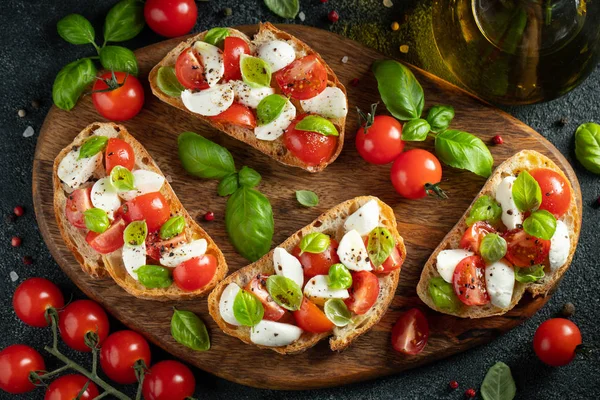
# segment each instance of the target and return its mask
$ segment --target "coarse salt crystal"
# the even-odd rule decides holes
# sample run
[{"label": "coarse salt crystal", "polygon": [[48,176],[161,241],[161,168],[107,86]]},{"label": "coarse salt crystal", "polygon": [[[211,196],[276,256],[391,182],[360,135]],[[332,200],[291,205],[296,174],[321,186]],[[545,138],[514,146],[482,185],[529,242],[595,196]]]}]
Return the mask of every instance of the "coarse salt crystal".
[{"label": "coarse salt crystal", "polygon": [[346,63],[348,62],[348,56],[344,56],[341,60],[341,62],[345,64]]},{"label": "coarse salt crystal", "polygon": [[299,12],[298,16],[301,21],[305,21],[305,19],[306,17],[304,12]]},{"label": "coarse salt crystal", "polygon": [[384,6],[389,8],[393,6],[393,4],[391,0],[383,0],[383,4]]},{"label": "coarse salt crystal", "polygon": [[34,135],[34,130],[32,126],[27,126],[27,127],[23,133],[23,137],[30,137]]},{"label": "coarse salt crystal", "polygon": [[17,281],[19,277],[18,276],[16,272],[15,271],[11,271],[10,274],[11,281],[13,282]]},{"label": "coarse salt crystal", "polygon": [[166,175],[166,177],[165,177],[167,182],[171,183],[173,180],[171,176],[170,175]]}]

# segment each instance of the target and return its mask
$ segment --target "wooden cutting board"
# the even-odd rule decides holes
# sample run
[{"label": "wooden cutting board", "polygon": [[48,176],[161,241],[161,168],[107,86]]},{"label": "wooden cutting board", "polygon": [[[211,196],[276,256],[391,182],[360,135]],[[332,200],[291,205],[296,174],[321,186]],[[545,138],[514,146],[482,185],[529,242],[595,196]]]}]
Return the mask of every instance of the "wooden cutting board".
[{"label": "wooden cutting board", "polygon": [[[390,165],[369,165],[360,158],[354,146],[354,135],[357,129],[356,105],[366,111],[370,104],[380,100],[375,80],[370,71],[371,62],[384,56],[353,41],[323,30],[297,25],[283,25],[282,29],[305,41],[323,56],[348,90],[350,109],[346,129],[346,143],[340,157],[323,172],[316,175],[281,165],[251,148],[213,129],[156,99],[148,88],[147,73],[180,39],[174,39],[143,48],[136,52],[140,69],[140,79],[147,89],[145,107],[139,115],[123,124],[150,152],[166,176],[171,177],[173,188],[191,215],[196,218],[221,248],[232,272],[248,264],[235,252],[227,237],[224,224],[225,199],[216,195],[216,181],[195,179],[185,173],[177,157],[177,135],[184,131],[194,131],[228,148],[233,155],[238,168],[246,164],[259,171],[263,178],[259,189],[269,197],[274,210],[276,232],[273,241],[274,246],[336,204],[359,195],[376,195],[395,209],[400,234],[404,237],[408,254],[394,301],[380,323],[342,353],[331,353],[326,340],[301,355],[284,356],[247,345],[222,333],[208,315],[206,299],[181,302],[156,302],[137,299],[129,295],[109,279],[94,280],[86,276],[62,240],[56,225],[52,201],[52,163],[56,155],[89,123],[102,120],[86,95],[70,113],[53,107],[46,118],[37,143],[33,172],[33,196],[39,228],[54,258],[71,279],[90,297],[101,303],[114,316],[175,356],[220,377],[250,386],[278,389],[305,389],[340,385],[387,375],[436,361],[489,341],[513,328],[536,312],[547,300],[526,295],[516,308],[503,316],[477,320],[465,320],[432,312],[419,299],[415,291],[422,267],[435,247],[460,218],[484,183],[484,179],[468,172],[445,167],[442,185],[451,198],[443,201],[431,197],[416,201],[402,199],[395,192],[389,180]],[[488,143],[495,134],[502,134],[504,145],[490,147],[496,165],[521,149],[534,149],[547,155],[560,165],[572,182],[581,210],[581,193],[574,171],[555,147],[528,126],[452,85],[416,68],[412,68],[425,91],[426,109],[435,104],[451,104],[457,112],[451,127],[474,133]],[[419,307],[427,314],[431,331],[428,345],[420,355],[406,356],[394,352],[390,344],[391,328],[401,313],[411,307]],[[207,352],[194,352],[174,341],[169,333],[173,307],[196,312],[207,323],[213,347]],[[320,204],[313,208],[304,208],[295,201],[295,190],[310,189],[319,194]],[[215,221],[206,222],[201,218],[207,210],[215,213]],[[433,151],[433,142],[410,144],[409,148],[417,146]],[[256,25],[237,28],[248,34],[256,32]],[[349,81],[357,77],[361,82],[354,88]]]}]

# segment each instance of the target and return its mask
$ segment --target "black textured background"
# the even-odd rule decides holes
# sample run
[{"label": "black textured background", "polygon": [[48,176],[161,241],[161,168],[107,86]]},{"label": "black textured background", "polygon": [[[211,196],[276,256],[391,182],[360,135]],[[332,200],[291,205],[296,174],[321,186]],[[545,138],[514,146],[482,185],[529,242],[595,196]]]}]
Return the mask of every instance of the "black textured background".
[{"label": "black textured background", "polygon": [[[526,323],[488,345],[431,365],[388,378],[344,387],[307,392],[278,392],[254,389],[234,384],[195,369],[197,384],[196,397],[203,399],[309,398],[314,399],[462,399],[465,388],[473,387],[478,390],[487,369],[497,361],[503,361],[511,367],[518,389],[517,397],[521,399],[600,399],[600,367],[598,351],[586,359],[580,358],[564,368],[549,368],[538,361],[532,349],[532,338],[536,328],[542,321],[557,314],[566,301],[573,302],[577,308],[573,320],[579,325],[585,342],[593,346],[600,345],[599,317],[600,245],[599,239],[600,211],[594,205],[600,193],[600,178],[586,171],[576,162],[573,152],[573,134],[579,123],[590,121],[600,122],[600,70],[596,70],[580,87],[560,99],[532,106],[504,108],[535,129],[556,145],[575,167],[583,193],[583,228],[576,256],[558,291],[543,309]],[[67,296],[81,297],[81,293],[67,278],[52,259],[38,232],[32,207],[31,168],[38,132],[51,105],[51,84],[61,67],[79,57],[92,55],[92,46],[75,46],[62,41],[56,33],[56,21],[70,13],[80,13],[91,20],[99,38],[104,17],[116,0],[31,0],[27,1],[1,0],[0,11],[0,207],[2,228],[0,234],[0,349],[15,343],[29,344],[44,353],[42,347],[50,341],[50,330],[27,327],[16,318],[11,305],[12,293],[20,281],[33,276],[44,276],[58,284]],[[428,4],[409,0],[393,0],[396,4],[391,8],[384,7],[382,0],[331,0],[324,4],[317,0],[299,0],[307,19],[294,21],[349,35],[392,56],[405,59],[448,78],[448,74],[432,52],[435,48],[423,21],[427,22]],[[288,22],[270,13],[260,0],[211,1],[198,3],[199,16],[195,32],[216,26],[256,23],[260,21]],[[162,40],[146,27],[138,37],[124,44],[133,49]],[[42,399],[42,389],[19,397],[0,392],[0,398]],[[8,218],[15,205],[24,205],[26,214],[12,223]],[[326,13],[333,9],[340,13],[340,21],[333,26],[327,20]],[[82,363],[90,363],[90,357],[64,349],[68,355]],[[409,16],[398,33],[388,28],[393,20],[402,21],[405,15]],[[23,246],[17,249],[11,248],[10,239],[14,234],[23,237]],[[154,346],[152,358],[156,361],[170,356]],[[453,392],[447,389],[448,381],[459,380],[460,388]],[[399,44],[409,44],[409,54],[401,54],[397,49]],[[34,265],[25,265],[21,260],[26,254],[33,257]],[[29,125],[36,133],[27,139],[22,134]],[[225,18],[221,10],[230,6],[234,15]],[[19,118],[16,111],[22,107],[28,112],[25,118]],[[35,110],[30,103],[35,99],[41,101],[41,108]],[[49,355],[44,355],[49,368],[56,365]],[[16,282],[11,281],[10,271],[15,271],[19,277]],[[111,321],[113,330],[122,328],[117,321]],[[564,127],[555,122],[562,118],[568,119]],[[125,391],[133,395],[134,387],[125,387]]]}]

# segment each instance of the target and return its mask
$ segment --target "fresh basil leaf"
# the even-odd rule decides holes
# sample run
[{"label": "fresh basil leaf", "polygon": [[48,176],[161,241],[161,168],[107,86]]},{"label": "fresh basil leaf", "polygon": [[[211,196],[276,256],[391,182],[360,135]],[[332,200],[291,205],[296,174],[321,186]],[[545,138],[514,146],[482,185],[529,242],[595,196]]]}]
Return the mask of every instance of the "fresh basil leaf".
[{"label": "fresh basil leaf", "polygon": [[111,170],[110,177],[110,181],[113,186],[120,192],[130,191],[135,189],[134,184],[134,178],[132,172],[123,166],[117,165]]},{"label": "fresh basil leaf", "polygon": [[519,211],[524,212],[537,210],[541,204],[542,200],[542,194],[541,189],[537,181],[526,171],[522,171],[513,183],[512,194],[515,204],[519,210]]},{"label": "fresh basil leaf", "polygon": [[554,234],[556,230],[557,221],[554,215],[546,210],[537,210],[527,217],[523,223],[523,228],[525,232],[532,236],[546,240],[550,240]]},{"label": "fresh basil leaf", "polygon": [[391,233],[384,227],[378,227],[369,232],[367,250],[371,263],[376,267],[381,266],[390,255],[396,245],[395,240]]},{"label": "fresh basil leaf", "polygon": [[171,322],[171,333],[174,339],[181,344],[193,350],[202,351],[207,351],[210,347],[210,339],[204,322],[195,314],[189,311],[182,311],[175,309]]},{"label": "fresh basil leaf", "polygon": [[318,232],[313,232],[303,236],[300,242],[299,246],[301,251],[300,255],[305,252],[312,253],[321,253],[325,251],[330,245],[330,238],[328,235]]},{"label": "fresh basil leaf", "polygon": [[104,28],[104,36],[105,42],[121,42],[131,39],[139,34],[145,25],[144,12],[144,3],[139,0],[122,0],[110,9],[106,17]]},{"label": "fresh basil leaf", "polygon": [[178,136],[178,147],[179,157],[185,170],[192,175],[202,178],[209,179],[222,179],[231,174],[236,172],[233,158],[230,152],[223,147],[199,135],[192,132],[184,132]]},{"label": "fresh basil leaf", "polygon": [[148,233],[148,229],[145,220],[143,221],[133,221],[127,225],[124,231],[123,236],[124,243],[134,246],[138,246],[144,243]]},{"label": "fresh basil leaf", "polygon": [[347,267],[340,263],[337,263],[330,266],[328,273],[328,284],[329,288],[334,289],[349,289],[352,285],[352,276],[349,271]]},{"label": "fresh basil leaf", "polygon": [[429,111],[427,116],[427,120],[433,132],[440,132],[448,128],[455,115],[453,107],[444,105],[434,105]]},{"label": "fresh basil leaf", "polygon": [[258,125],[264,125],[269,123],[275,120],[282,112],[285,106],[288,101],[284,96],[277,94],[271,94],[261,100],[257,107],[257,113]]},{"label": "fresh basil leaf", "polygon": [[518,282],[525,283],[530,283],[538,281],[545,277],[544,266],[539,264],[531,267],[523,268],[515,267],[515,278]]},{"label": "fresh basil leaf", "polygon": [[506,255],[507,249],[507,244],[505,239],[495,233],[490,233],[485,235],[481,242],[480,246],[479,251],[483,259],[489,264],[493,263],[501,259]]},{"label": "fresh basil leaf", "polygon": [[90,58],[83,58],[70,63],[61,69],[57,75],[53,84],[52,93],[53,100],[56,106],[67,111],[72,109],[87,86],[91,84],[96,79],[97,70],[94,64]]},{"label": "fresh basil leaf", "polygon": [[453,286],[440,277],[434,277],[429,280],[428,291],[436,307],[452,312],[455,312],[460,306],[460,301],[456,295]]},{"label": "fresh basil leaf", "polygon": [[175,72],[175,68],[171,66],[163,66],[158,69],[157,75],[157,85],[160,90],[167,95],[171,97],[181,97],[181,92],[185,90],[185,88],[178,80]]},{"label": "fresh basil leaf", "polygon": [[422,119],[415,119],[405,122],[402,131],[402,140],[407,141],[424,141],[431,129],[429,124],[426,120]]},{"label": "fresh basil leaf", "polygon": [[235,319],[242,325],[252,327],[258,324],[263,319],[264,313],[264,307],[258,298],[245,290],[240,290],[234,299],[233,310]]},{"label": "fresh basil leaf", "polygon": [[324,311],[327,318],[336,326],[341,327],[348,325],[352,321],[351,314],[343,300],[339,299],[328,299],[324,306]]},{"label": "fresh basil leaf", "polygon": [[[253,88],[270,87],[272,71],[270,66],[267,62],[260,58],[242,54],[240,57],[240,67],[242,79],[245,83]],[[265,123],[259,116],[259,124]],[[257,115],[260,115],[258,109],[257,110]]]},{"label": "fresh basil leaf", "polygon": [[207,43],[216,46],[227,37],[228,37],[230,33],[228,28],[216,27],[209,30],[206,34],[203,40]]},{"label": "fresh basil leaf", "polygon": [[404,121],[420,118],[423,110],[424,102],[424,95],[422,87],[409,69],[399,62],[392,60],[378,60],[373,63],[372,70],[378,82],[378,89],[382,100],[391,114],[398,119]]},{"label": "fresh basil leaf", "polygon": [[482,177],[488,177],[492,174],[493,158],[489,150],[482,140],[471,134],[463,131],[453,130],[446,130],[436,135],[435,146],[436,154],[442,162],[452,167],[468,170]]},{"label": "fresh basil leaf", "polygon": [[498,362],[489,369],[482,383],[480,391],[483,399],[486,400],[513,400],[516,394],[516,386],[509,367],[504,362]]},{"label": "fresh basil leaf", "polygon": [[486,195],[481,195],[475,202],[469,211],[469,215],[466,219],[466,224],[470,226],[479,221],[485,221],[491,224],[495,224],[501,219],[502,209],[498,202],[490,196]]},{"label": "fresh basil leaf", "polygon": [[138,76],[138,67],[137,60],[133,51],[121,46],[105,46],[100,51],[100,61],[104,69],[108,70],[125,72],[135,76]]},{"label": "fresh basil leaf", "polygon": [[269,294],[277,304],[286,309],[292,311],[300,309],[303,297],[302,290],[298,284],[289,278],[279,275],[272,275],[267,278],[266,284],[267,290]]},{"label": "fresh basil leaf", "polygon": [[229,175],[221,180],[217,188],[217,194],[223,197],[231,195],[239,188],[238,177],[238,173],[233,174]]},{"label": "fresh basil leaf", "polygon": [[274,224],[272,208],[268,198],[261,193],[254,189],[242,186],[228,199],[225,214],[225,219],[226,227],[230,240],[239,253],[245,258],[251,261],[256,261],[270,250],[274,229]]},{"label": "fresh basil leaf", "polygon": [[108,137],[99,135],[95,135],[88,138],[81,147],[78,158],[79,159],[87,158],[92,157],[104,150],[108,142]]},{"label": "fresh basil leaf", "polygon": [[295,129],[303,131],[307,131],[319,133],[325,136],[339,136],[339,133],[333,123],[327,119],[317,115],[309,115],[304,117],[300,122],[296,124]]},{"label": "fresh basil leaf", "polygon": [[102,233],[106,231],[110,225],[110,222],[107,213],[103,210],[99,208],[91,208],[83,212],[85,225],[88,230],[98,233]]},{"label": "fresh basil leaf", "polygon": [[264,0],[265,4],[269,9],[273,13],[283,18],[291,19],[295,18],[299,11],[299,0]]},{"label": "fresh basil leaf", "polygon": [[238,174],[239,176],[239,185],[244,186],[251,188],[257,186],[260,182],[262,178],[260,174],[256,171],[249,167],[245,166],[241,168]]},{"label": "fresh basil leaf", "polygon": [[186,224],[184,216],[173,216],[162,225],[159,232],[160,239],[166,240],[176,236],[183,232],[185,228]]},{"label": "fresh basil leaf", "polygon": [[300,190],[296,191],[296,198],[298,202],[302,205],[306,207],[313,207],[318,205],[319,201],[317,194],[312,191],[308,190]]},{"label": "fresh basil leaf", "polygon": [[150,289],[157,288],[167,288],[171,286],[172,282],[169,269],[165,267],[157,265],[144,265],[134,271],[137,275],[139,282],[145,287]]},{"label": "fresh basil leaf", "polygon": [[90,22],[84,17],[78,14],[70,14],[58,21],[57,26],[58,34],[66,41],[72,44],[78,45],[90,43],[94,43],[95,37],[95,32]]},{"label": "fresh basil leaf", "polygon": [[580,163],[588,170],[596,174],[600,174],[600,125],[591,122],[589,123],[584,123],[577,128],[575,135],[575,154]]}]

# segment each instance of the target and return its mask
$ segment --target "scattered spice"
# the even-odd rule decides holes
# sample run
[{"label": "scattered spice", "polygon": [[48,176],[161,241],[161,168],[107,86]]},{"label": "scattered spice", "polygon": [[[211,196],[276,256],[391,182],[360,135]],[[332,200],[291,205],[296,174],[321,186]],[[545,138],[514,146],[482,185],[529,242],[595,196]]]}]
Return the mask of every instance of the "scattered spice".
[{"label": "scattered spice", "polygon": [[339,14],[334,10],[333,10],[328,13],[328,18],[331,23],[334,23],[338,22],[339,18]]},{"label": "scattered spice", "polygon": [[499,135],[495,135],[492,140],[495,145],[500,145],[504,143],[503,138]]},{"label": "scattered spice", "polygon": [[574,314],[575,310],[575,307],[573,303],[569,302],[568,302],[564,304],[562,309],[561,312],[562,316],[566,317],[570,317]]},{"label": "scattered spice", "polygon": [[304,22],[306,17],[304,12],[300,11],[302,12],[299,12],[298,16],[301,21]]},{"label": "scattered spice", "polygon": [[408,53],[409,49],[409,46],[407,45],[401,45],[399,48],[400,52],[405,54]]},{"label": "scattered spice", "polygon": [[33,263],[33,258],[30,256],[24,256],[23,259],[23,263],[26,265],[32,265]]},{"label": "scattered spice", "polygon": [[21,206],[16,206],[13,211],[14,215],[16,215],[18,217],[22,216],[24,213],[24,208]]},{"label": "scattered spice", "polygon": [[320,0],[321,3],[326,3],[329,1],[327,0]]},{"label": "scattered spice", "polygon": [[358,86],[360,82],[358,78],[353,78],[350,83],[352,85],[350,86],[356,87]]},{"label": "scattered spice", "polygon": [[39,100],[35,99],[31,101],[31,107],[36,110],[40,108],[41,104]]},{"label": "scattered spice", "polygon": [[465,396],[469,398],[474,398],[476,395],[476,393],[474,389],[470,388],[465,391]]},{"label": "scattered spice", "polygon": [[20,237],[16,236],[13,236],[11,240],[11,244],[13,247],[17,247],[21,246],[22,242],[22,239]]},{"label": "scattered spice", "polygon": [[450,380],[449,387],[454,390],[458,388],[459,387],[459,383],[455,380],[451,381]]},{"label": "scattered spice", "polygon": [[18,112],[18,116],[22,118],[26,116],[27,114],[25,110],[23,109],[19,109]]},{"label": "scattered spice", "polygon": [[345,64],[347,63],[349,58],[347,57],[349,56],[343,56],[341,60],[341,62]]},{"label": "scattered spice", "polygon": [[27,127],[23,133],[22,136],[27,138],[33,136],[35,132],[32,126],[27,126]]},{"label": "scattered spice", "polygon": [[395,21],[391,24],[391,27],[392,31],[398,31],[400,27],[399,23]]},{"label": "scattered spice", "polygon": [[232,8],[231,8],[228,7],[223,9],[223,14],[226,18],[227,17],[232,15]]},{"label": "scattered spice", "polygon": [[18,274],[14,271],[11,271],[9,275],[10,275],[10,278],[12,282],[14,282],[18,280],[19,278]]},{"label": "scattered spice", "polygon": [[568,121],[569,120],[565,117],[562,117],[554,123],[559,127],[563,127],[567,125]]},{"label": "scattered spice", "polygon": [[383,5],[388,8],[394,7],[393,6],[393,2],[390,0],[383,0]]},{"label": "scattered spice", "polygon": [[213,221],[215,217],[214,218],[214,214],[211,210],[204,215],[204,219],[207,221]]}]

